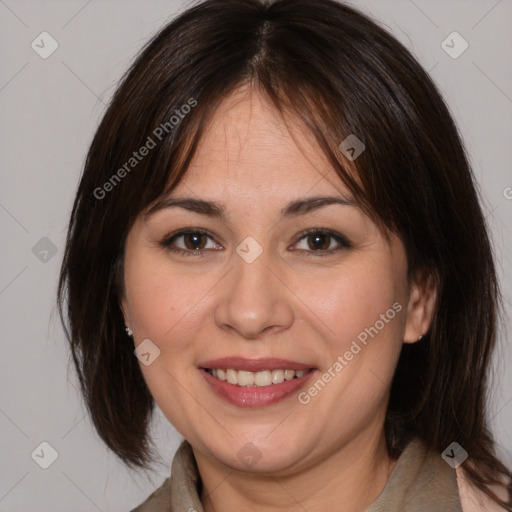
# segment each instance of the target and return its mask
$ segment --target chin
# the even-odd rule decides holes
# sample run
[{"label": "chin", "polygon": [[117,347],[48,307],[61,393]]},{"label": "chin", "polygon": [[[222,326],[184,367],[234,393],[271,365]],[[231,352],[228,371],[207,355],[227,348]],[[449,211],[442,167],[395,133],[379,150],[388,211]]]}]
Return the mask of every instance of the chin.
[{"label": "chin", "polygon": [[304,457],[297,448],[298,442],[290,436],[282,435],[273,437],[273,434],[268,435],[269,431],[266,427],[265,432],[259,439],[254,433],[242,436],[235,436],[225,441],[222,447],[217,444],[213,446],[207,446],[212,455],[223,464],[235,470],[256,473],[276,473],[285,472],[290,468],[294,466]]}]

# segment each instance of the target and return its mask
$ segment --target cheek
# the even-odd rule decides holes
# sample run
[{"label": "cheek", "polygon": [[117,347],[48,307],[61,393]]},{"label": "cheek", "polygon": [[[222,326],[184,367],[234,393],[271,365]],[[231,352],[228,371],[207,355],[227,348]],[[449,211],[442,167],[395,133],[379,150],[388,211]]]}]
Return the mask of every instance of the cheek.
[{"label": "cheek", "polygon": [[163,340],[168,332],[172,330],[179,320],[186,312],[191,311],[201,296],[201,286],[182,273],[176,272],[170,272],[169,266],[163,257],[156,258],[150,253],[139,251],[128,259],[125,269],[126,294],[129,299],[130,315],[139,337],[147,337],[156,341]]},{"label": "cheek", "polygon": [[[129,299],[130,315],[137,344],[147,338],[157,345],[160,351],[158,366],[163,366],[174,374],[180,373],[180,379],[188,379],[188,376],[181,375],[184,370],[188,371],[195,367],[198,352],[204,356],[211,348],[209,330],[205,328],[207,322],[212,322],[213,313],[212,306],[212,299],[215,295],[215,287],[223,276],[218,273],[206,271],[198,273],[175,268],[161,253],[156,257],[151,251],[141,252],[132,258],[126,266],[125,276],[126,292]],[[141,367],[145,375],[151,367]],[[150,383],[156,377],[151,377]],[[163,375],[166,381],[168,376]]]},{"label": "cheek", "polygon": [[330,342],[331,348],[335,348],[337,352],[344,350],[359,336],[363,339],[368,330],[375,334],[374,326],[380,332],[395,336],[400,332],[403,326],[405,307],[399,276],[395,275],[387,261],[381,261],[371,264],[362,260],[325,277],[303,282],[301,296],[309,298],[305,302],[308,307],[305,311],[310,311],[309,316],[326,335]]},{"label": "cheek", "polygon": [[156,258],[151,254],[133,254],[125,266],[125,280],[126,292],[129,302],[130,315],[137,345],[145,339],[150,339],[160,350],[159,356],[148,366],[140,364],[144,379],[154,399],[171,423],[183,434],[191,429],[187,418],[195,416],[190,411],[194,404],[188,393],[184,393],[181,383],[190,380],[189,374],[184,374],[184,369],[188,372],[192,370],[193,360],[189,349],[192,345],[190,334],[193,330],[191,320],[194,316],[194,309],[207,289],[199,280],[178,272],[171,272],[164,258]]},{"label": "cheek", "polygon": [[168,280],[157,271],[145,272],[143,267],[139,267],[127,284],[127,294],[130,300],[131,316],[138,335],[157,340],[161,339],[165,331],[171,329],[176,315],[176,311],[179,306],[176,301],[177,291],[180,282],[173,280]]}]

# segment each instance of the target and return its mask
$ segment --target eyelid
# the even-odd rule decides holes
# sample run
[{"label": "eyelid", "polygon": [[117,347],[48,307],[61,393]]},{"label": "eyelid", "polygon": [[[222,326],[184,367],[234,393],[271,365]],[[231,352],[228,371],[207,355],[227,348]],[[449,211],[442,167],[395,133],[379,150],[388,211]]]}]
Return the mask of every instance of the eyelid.
[{"label": "eyelid", "polygon": [[296,241],[293,245],[295,245],[308,236],[312,236],[317,234],[330,236],[333,239],[341,246],[335,249],[323,250],[297,250],[299,252],[305,253],[306,256],[328,256],[353,247],[352,244],[347,237],[338,232],[326,227],[316,227],[307,229],[298,234]]},{"label": "eyelid", "polygon": [[[325,235],[330,237],[336,241],[340,247],[334,249],[324,250],[311,250],[295,249],[294,252],[304,253],[308,256],[327,256],[352,247],[352,243],[341,233],[325,227],[317,227],[304,230],[297,234],[296,239],[292,246],[296,245],[303,239],[309,236],[317,235]],[[213,249],[183,249],[178,247],[171,247],[172,242],[176,239],[187,234],[198,234],[205,235],[219,245],[215,240],[216,237],[209,231],[203,228],[184,228],[166,236],[159,244],[164,248],[172,252],[193,256],[203,256]],[[216,251],[224,249],[214,249]]]},{"label": "eyelid", "polygon": [[192,250],[184,249],[177,247],[171,247],[172,242],[176,239],[180,237],[184,236],[188,234],[198,234],[205,235],[219,245],[215,240],[215,236],[209,231],[203,228],[184,228],[165,236],[159,243],[162,247],[170,251],[183,254],[199,256],[207,252],[212,250],[210,249]]}]

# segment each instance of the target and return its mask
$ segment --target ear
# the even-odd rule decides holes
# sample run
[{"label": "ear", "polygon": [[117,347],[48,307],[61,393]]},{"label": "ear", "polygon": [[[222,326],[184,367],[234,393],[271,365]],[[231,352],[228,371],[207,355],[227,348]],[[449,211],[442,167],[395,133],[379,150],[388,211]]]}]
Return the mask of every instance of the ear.
[{"label": "ear", "polygon": [[410,279],[409,292],[409,298],[407,312],[407,316],[403,342],[406,343],[415,343],[429,330],[436,306],[437,296],[437,280],[434,274],[422,271],[416,273],[414,277]]}]

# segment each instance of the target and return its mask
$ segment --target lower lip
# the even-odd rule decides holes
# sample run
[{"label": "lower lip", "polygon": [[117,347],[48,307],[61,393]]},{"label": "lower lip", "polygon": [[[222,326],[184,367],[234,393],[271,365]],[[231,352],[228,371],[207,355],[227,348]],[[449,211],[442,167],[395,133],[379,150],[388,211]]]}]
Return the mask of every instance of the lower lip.
[{"label": "lower lip", "polygon": [[282,400],[290,396],[306,383],[316,372],[316,370],[311,370],[300,378],[296,378],[277,384],[262,387],[254,386],[240,386],[231,384],[226,381],[222,381],[213,376],[204,369],[199,369],[206,381],[217,394],[231,404],[241,407],[261,407],[273,404]]}]

